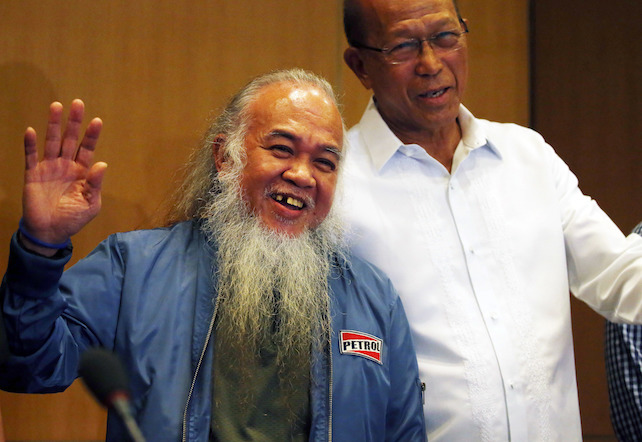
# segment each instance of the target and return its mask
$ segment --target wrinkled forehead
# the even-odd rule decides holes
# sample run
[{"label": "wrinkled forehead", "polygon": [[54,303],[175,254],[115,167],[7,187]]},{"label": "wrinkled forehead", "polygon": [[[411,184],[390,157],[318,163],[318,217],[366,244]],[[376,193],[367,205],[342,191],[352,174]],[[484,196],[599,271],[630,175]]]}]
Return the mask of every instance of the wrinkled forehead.
[{"label": "wrinkled forehead", "polygon": [[329,96],[325,91],[312,84],[279,83],[265,86],[259,93],[250,107],[250,128],[272,131],[279,129],[290,130],[301,136],[323,137],[337,145],[337,149],[341,150],[343,141],[343,127],[341,115],[333,98]]},{"label": "wrinkled forehead", "polygon": [[437,21],[457,21],[458,17],[453,0],[404,0],[400,1],[378,0],[363,0],[362,3],[364,18],[363,22],[366,29],[366,34],[379,34],[408,23],[420,21],[426,24]]}]

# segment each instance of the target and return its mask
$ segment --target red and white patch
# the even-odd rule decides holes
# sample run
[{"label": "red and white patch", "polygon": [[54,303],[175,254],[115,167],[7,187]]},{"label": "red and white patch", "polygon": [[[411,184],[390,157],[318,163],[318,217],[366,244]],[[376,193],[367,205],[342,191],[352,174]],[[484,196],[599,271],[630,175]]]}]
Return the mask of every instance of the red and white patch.
[{"label": "red and white patch", "polygon": [[340,350],[341,354],[346,354],[360,356],[374,361],[380,364],[383,364],[381,358],[383,343],[382,339],[372,335],[357,331],[349,330],[341,330],[339,333],[340,337],[339,342]]}]

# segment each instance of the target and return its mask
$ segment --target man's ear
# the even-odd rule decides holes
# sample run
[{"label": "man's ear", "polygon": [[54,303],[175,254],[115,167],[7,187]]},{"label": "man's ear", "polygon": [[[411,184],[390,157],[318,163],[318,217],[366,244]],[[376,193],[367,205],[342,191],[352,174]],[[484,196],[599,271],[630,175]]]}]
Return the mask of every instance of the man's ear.
[{"label": "man's ear", "polygon": [[214,141],[212,145],[212,152],[216,168],[219,173],[224,167],[224,165],[227,160],[225,156],[225,152],[224,145],[225,147],[226,137],[222,134],[218,134]]},{"label": "man's ear", "polygon": [[372,88],[370,79],[366,68],[360,52],[357,48],[353,47],[348,47],[344,52],[344,61],[348,66],[354,73],[361,82],[366,89],[370,89]]}]

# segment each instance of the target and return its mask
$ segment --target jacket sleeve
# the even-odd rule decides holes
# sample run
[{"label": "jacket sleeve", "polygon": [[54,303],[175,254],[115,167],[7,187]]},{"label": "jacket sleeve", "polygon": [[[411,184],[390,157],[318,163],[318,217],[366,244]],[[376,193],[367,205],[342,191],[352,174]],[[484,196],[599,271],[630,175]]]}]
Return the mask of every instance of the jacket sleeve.
[{"label": "jacket sleeve", "polygon": [[426,441],[426,432],[424,420],[422,383],[419,378],[416,356],[406,316],[400,299],[396,296],[396,302],[392,307],[389,339],[390,357],[390,395],[387,416],[387,422],[386,441]]},{"label": "jacket sleeve", "polygon": [[[99,345],[113,346],[113,334],[105,333],[108,329],[115,329],[119,291],[114,289],[117,285],[118,275],[123,273],[116,268],[113,251],[105,241],[89,256],[64,273],[64,268],[71,256],[71,250],[67,250],[52,259],[27,252],[18,242],[16,233],[11,240],[8,268],[1,285],[2,313],[11,355],[0,369],[0,388],[11,392],[41,393],[62,391],[72,383],[77,376],[77,367],[80,355],[87,347]],[[85,306],[89,306],[97,314],[88,315]]]}]

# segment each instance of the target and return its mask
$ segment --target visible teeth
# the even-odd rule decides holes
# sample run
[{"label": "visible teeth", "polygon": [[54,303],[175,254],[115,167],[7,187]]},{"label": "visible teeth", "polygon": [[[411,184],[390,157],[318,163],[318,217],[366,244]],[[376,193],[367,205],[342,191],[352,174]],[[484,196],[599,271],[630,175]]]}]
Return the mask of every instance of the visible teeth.
[{"label": "visible teeth", "polygon": [[428,96],[432,98],[442,95],[445,91],[444,89],[441,90],[429,93]]},{"label": "visible teeth", "polygon": [[284,202],[284,200],[287,204],[301,209],[304,205],[303,201],[297,199],[292,197],[285,197],[285,196],[281,194],[277,194],[273,197],[275,201],[280,202]]},{"label": "visible teeth", "polygon": [[287,204],[300,208],[302,208],[304,203],[291,197],[288,197],[286,203],[287,201]]}]

